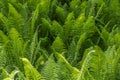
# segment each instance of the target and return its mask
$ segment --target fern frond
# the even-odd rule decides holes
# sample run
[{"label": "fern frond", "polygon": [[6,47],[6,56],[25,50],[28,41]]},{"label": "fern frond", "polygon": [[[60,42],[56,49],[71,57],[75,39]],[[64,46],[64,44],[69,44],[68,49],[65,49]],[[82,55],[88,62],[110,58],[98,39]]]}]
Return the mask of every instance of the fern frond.
[{"label": "fern frond", "polygon": [[117,68],[116,68],[120,58],[119,53],[119,49],[118,47],[118,52],[115,48],[117,47],[113,46],[111,46],[113,47],[109,46],[105,53],[107,54],[105,54],[106,58],[106,62],[105,60],[106,65],[104,66],[106,67],[105,70],[106,68],[105,79],[109,79],[116,80],[116,75],[115,77],[116,73],[115,75],[116,71]]},{"label": "fern frond", "polygon": [[63,28],[57,21],[53,21],[52,25],[50,29],[51,29],[51,34],[54,36],[58,36],[62,38],[63,38],[63,33],[64,35]]},{"label": "fern frond", "polygon": [[94,77],[95,80],[104,80],[104,76],[105,72],[104,69],[105,71],[105,60],[104,62],[105,58],[105,55],[103,51],[97,46],[94,47],[95,52],[93,53],[91,53],[91,58],[88,65],[89,66],[88,70],[90,74]]},{"label": "fern frond", "polygon": [[91,35],[92,34],[96,31],[95,25],[95,21],[93,16],[89,16],[83,27],[83,31],[86,32]]},{"label": "fern frond", "polygon": [[75,11],[76,7],[77,9],[80,3],[80,1],[78,0],[72,0],[70,4],[70,7],[73,11],[74,9]]},{"label": "fern frond", "polygon": [[41,0],[40,1],[40,5],[39,10],[40,8],[40,14],[41,18],[47,18],[47,16],[49,13],[49,9],[51,0],[43,0],[45,1]]},{"label": "fern frond", "polygon": [[56,9],[56,14],[58,17],[58,21],[59,21],[63,24],[64,24],[67,14],[67,12],[62,8],[58,6]]},{"label": "fern frond", "polygon": [[31,32],[29,32],[33,34],[34,32],[35,27],[35,23],[39,16],[39,12],[40,8],[39,10],[40,5],[38,4],[33,14],[31,22],[31,30],[30,28]]},{"label": "fern frond", "polygon": [[0,56],[1,54],[0,59],[0,67],[5,67],[7,62],[7,56],[5,52],[4,45],[3,47],[0,43]]},{"label": "fern frond", "polygon": [[[0,13],[0,22],[4,25],[0,27],[8,31],[10,29],[6,26],[8,26],[8,19],[5,15],[4,17],[4,14]],[[4,28],[5,27],[7,28]]]},{"label": "fern frond", "polygon": [[45,65],[45,66],[42,71],[43,74],[45,79],[48,80],[54,80],[52,79],[57,80],[76,80],[79,72],[80,71],[76,68],[71,66],[68,62],[61,54],[57,53],[53,54],[55,55],[52,54],[49,58]]},{"label": "fern frond", "polygon": [[76,0],[72,0],[70,4],[70,8],[74,13],[76,18],[77,17],[82,13],[85,13],[87,15],[89,13],[85,12],[88,10],[86,9],[88,5],[87,6],[87,1],[82,1]]},{"label": "fern frond", "polygon": [[[34,53],[36,49],[35,49],[37,45],[36,45],[38,41],[37,42],[38,38],[37,30],[34,34],[33,38],[32,39],[31,45],[30,46],[30,50],[31,56],[29,56],[30,58],[30,62],[35,61],[33,60],[34,56]],[[36,56],[36,55],[35,54],[35,56]]]},{"label": "fern frond", "polygon": [[74,13],[72,12],[70,13],[69,13],[66,19],[65,23],[63,27],[65,28],[63,28],[64,34],[64,39],[63,39],[66,43],[69,39],[72,28],[74,25],[75,20]]},{"label": "fern frond", "polygon": [[9,41],[8,37],[3,33],[4,32],[0,30],[0,42],[5,44],[6,43]]},{"label": "fern frond", "polygon": [[86,50],[85,54],[86,52],[87,54],[87,55],[84,60],[79,74],[76,80],[83,80],[85,76],[84,76],[86,71],[88,68],[89,61],[91,58],[91,56],[90,55],[94,52],[96,51],[91,49],[90,50]]},{"label": "fern frond", "polygon": [[70,46],[68,48],[68,53],[69,55],[67,57],[68,62],[73,65],[75,56],[74,52],[75,54],[76,50],[76,44],[74,38],[71,42]]},{"label": "fern frond", "polygon": [[60,37],[56,37],[56,38],[52,44],[53,51],[54,49],[56,52],[60,52],[61,53],[66,51],[65,48],[65,44],[64,44],[62,39]]},{"label": "fern frond", "polygon": [[50,21],[46,20],[48,19],[42,18],[42,26],[40,30],[40,37],[47,37],[50,32],[50,28],[52,27],[50,23]]},{"label": "fern frond", "polygon": [[80,35],[79,39],[76,45],[75,54],[74,60],[75,62],[78,58],[78,56],[82,55],[80,54],[79,53],[80,48],[81,50],[82,45],[85,41],[87,37],[87,34],[86,33],[82,33],[84,34]]},{"label": "fern frond", "polygon": [[9,30],[12,28],[16,28],[19,33],[22,34],[23,26],[23,19],[21,15],[21,14],[18,13],[18,12],[13,5],[9,3],[8,5],[10,6],[8,6],[9,10],[8,21],[9,19],[8,24],[7,26]]},{"label": "fern frond", "polygon": [[25,76],[26,76],[26,80],[44,80],[44,79],[41,75],[31,64],[28,60],[29,59],[23,58],[21,58],[23,62],[24,66]]},{"label": "fern frond", "polygon": [[10,76],[2,80],[14,80],[15,75],[20,72],[16,70],[14,71],[12,71],[10,75],[8,75]]},{"label": "fern frond", "polygon": [[26,54],[23,52],[27,51],[23,48],[26,48],[24,46],[24,42],[20,36],[20,35],[15,28],[13,28],[9,31],[8,38],[9,42],[4,46],[5,52],[7,63],[6,62],[7,66],[12,65],[10,66],[15,66],[15,65],[21,69],[22,69],[22,65],[21,62],[19,58],[24,56]]},{"label": "fern frond", "polygon": [[72,28],[70,34],[72,37],[78,36],[82,34],[83,32],[83,26],[85,22],[85,14],[83,13],[81,14],[80,14],[76,20],[75,19],[74,26],[70,28]]},{"label": "fern frond", "polygon": [[0,69],[0,79],[3,79],[9,76],[9,74],[5,69],[1,68]]},{"label": "fern frond", "polygon": [[[66,58],[61,55],[63,54],[56,53],[55,55],[56,55],[57,60],[58,59],[57,63],[58,61],[58,65],[61,65],[59,66],[61,71],[62,69],[63,71],[64,72],[60,72],[61,75],[61,79],[59,80],[63,79],[68,80],[76,80],[80,71],[76,68],[71,66],[67,60],[65,59]],[[70,74],[65,74],[68,73]]]},{"label": "fern frond", "polygon": [[59,75],[59,70],[61,69],[59,69],[57,64],[54,59],[55,59],[52,54],[48,59],[43,68],[41,71],[42,74],[45,80],[60,80],[58,73]]},{"label": "fern frond", "polygon": [[22,38],[21,38],[19,33],[18,32],[15,28],[11,28],[10,32],[9,33],[9,37],[11,41],[11,43],[13,46],[11,47],[15,48],[18,54],[16,55],[22,56],[25,54],[21,53],[20,53],[23,47],[23,42]]}]

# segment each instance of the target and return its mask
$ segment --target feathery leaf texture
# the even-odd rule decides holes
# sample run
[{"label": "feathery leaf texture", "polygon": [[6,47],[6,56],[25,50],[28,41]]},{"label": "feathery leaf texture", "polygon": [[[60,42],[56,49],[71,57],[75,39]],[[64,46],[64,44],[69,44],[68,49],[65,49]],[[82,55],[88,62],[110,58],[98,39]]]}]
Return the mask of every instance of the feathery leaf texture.
[{"label": "feathery leaf texture", "polygon": [[120,0],[0,0],[0,80],[120,80],[120,23]]}]

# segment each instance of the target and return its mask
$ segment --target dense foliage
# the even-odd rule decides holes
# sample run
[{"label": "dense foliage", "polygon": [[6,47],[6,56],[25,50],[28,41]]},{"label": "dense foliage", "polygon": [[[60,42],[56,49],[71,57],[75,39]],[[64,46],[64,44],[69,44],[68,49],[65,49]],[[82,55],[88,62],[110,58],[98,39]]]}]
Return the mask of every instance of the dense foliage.
[{"label": "dense foliage", "polygon": [[120,23],[120,0],[0,0],[0,80],[120,80]]}]

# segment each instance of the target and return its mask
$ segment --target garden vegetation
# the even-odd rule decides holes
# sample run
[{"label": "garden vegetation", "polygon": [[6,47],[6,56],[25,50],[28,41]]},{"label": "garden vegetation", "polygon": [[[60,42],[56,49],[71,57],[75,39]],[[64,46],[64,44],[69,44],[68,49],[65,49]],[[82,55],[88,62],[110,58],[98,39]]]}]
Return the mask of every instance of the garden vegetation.
[{"label": "garden vegetation", "polygon": [[120,0],[0,0],[0,80],[120,80]]}]

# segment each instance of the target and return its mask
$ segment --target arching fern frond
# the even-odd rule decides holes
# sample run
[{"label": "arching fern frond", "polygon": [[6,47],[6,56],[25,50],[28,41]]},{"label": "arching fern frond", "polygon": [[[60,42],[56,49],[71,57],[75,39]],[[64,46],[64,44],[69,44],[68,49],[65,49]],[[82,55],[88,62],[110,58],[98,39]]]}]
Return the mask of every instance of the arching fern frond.
[{"label": "arching fern frond", "polygon": [[42,73],[45,79],[46,80],[76,80],[79,72],[80,71],[76,68],[71,66],[68,62],[61,54],[57,53],[53,54],[52,54],[49,58],[47,62],[45,63],[45,67],[43,68]]},{"label": "arching fern frond", "polygon": [[84,80],[82,79],[86,77],[84,76],[88,76],[94,79],[95,80],[105,80],[104,77],[106,75],[104,75],[106,71],[105,70],[105,63],[104,58],[105,60],[105,55],[103,51],[97,46],[95,46],[95,48],[94,46],[92,50],[92,48],[87,49],[85,53],[84,52],[84,56],[82,60],[82,64],[79,76],[78,76],[77,80]]},{"label": "arching fern frond", "polygon": [[9,75],[9,74],[5,69],[1,68],[0,69],[0,79],[2,79],[3,80],[3,79],[8,77]]},{"label": "arching fern frond", "polygon": [[26,80],[44,80],[44,79],[40,73],[32,66],[28,59],[24,58],[21,58],[23,62],[24,66],[25,76],[26,76]]},{"label": "arching fern frond", "polygon": [[2,79],[5,80],[14,80],[15,75],[20,72],[16,70],[14,71],[12,71],[10,75],[9,73],[9,77]]}]

